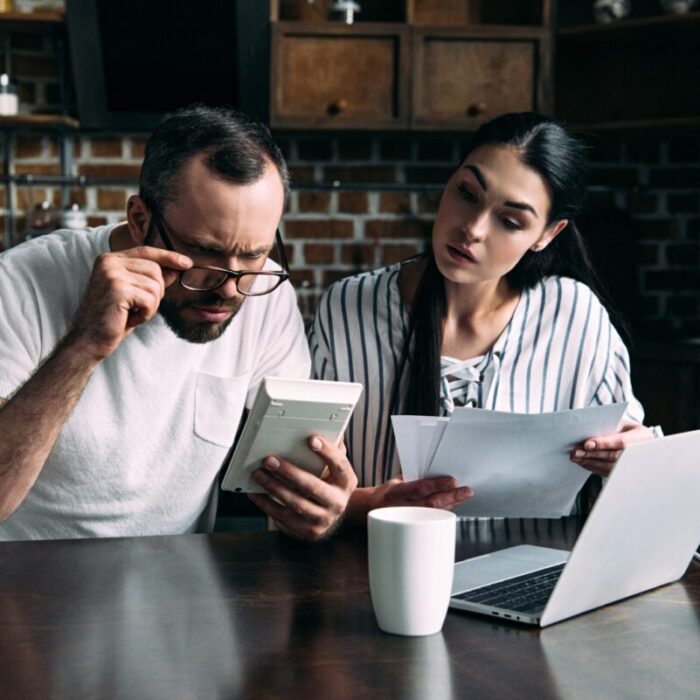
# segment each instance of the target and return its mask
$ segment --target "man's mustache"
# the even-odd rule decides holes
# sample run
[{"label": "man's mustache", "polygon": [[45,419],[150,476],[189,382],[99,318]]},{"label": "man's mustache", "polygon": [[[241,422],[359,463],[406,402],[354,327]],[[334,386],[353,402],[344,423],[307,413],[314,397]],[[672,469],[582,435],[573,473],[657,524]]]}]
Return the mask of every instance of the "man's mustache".
[{"label": "man's mustache", "polygon": [[182,304],[179,308],[194,307],[206,307],[221,311],[233,311],[240,307],[243,300],[241,299],[223,300],[219,297],[215,295],[213,296],[203,296],[195,301],[188,301]]}]

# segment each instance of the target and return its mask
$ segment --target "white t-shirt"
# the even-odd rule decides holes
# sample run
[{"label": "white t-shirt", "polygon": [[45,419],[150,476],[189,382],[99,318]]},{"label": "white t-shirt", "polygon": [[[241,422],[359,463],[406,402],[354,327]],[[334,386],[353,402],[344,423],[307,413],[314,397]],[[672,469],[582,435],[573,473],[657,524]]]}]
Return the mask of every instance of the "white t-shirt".
[{"label": "white t-shirt", "polygon": [[[185,533],[194,531],[212,493],[212,486],[236,434],[246,400],[250,402],[264,375],[308,378],[310,365],[303,324],[291,284],[285,283],[272,294],[246,300],[221,338],[201,345],[177,338],[160,315],[135,329],[92,374],[75,409],[64,426],[36,482],[19,508],[0,527],[0,540]],[[58,231],[12,249],[0,256],[0,397],[7,397],[20,388],[68,331],[83,296],[96,256],[109,251],[109,237],[114,225],[79,231]]]}]

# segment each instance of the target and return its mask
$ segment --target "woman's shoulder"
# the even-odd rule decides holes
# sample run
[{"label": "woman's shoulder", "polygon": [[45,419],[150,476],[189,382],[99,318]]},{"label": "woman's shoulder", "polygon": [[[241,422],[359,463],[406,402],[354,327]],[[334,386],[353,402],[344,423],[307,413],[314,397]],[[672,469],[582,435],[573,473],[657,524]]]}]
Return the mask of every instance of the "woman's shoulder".
[{"label": "woman's shoulder", "polygon": [[593,290],[583,282],[569,277],[553,275],[544,278],[529,292],[543,298],[549,303],[564,309],[574,309],[582,305],[594,309],[604,308],[601,302]]},{"label": "woman's shoulder", "polygon": [[356,274],[340,279],[329,286],[322,296],[320,304],[341,305],[350,297],[356,300],[358,294],[367,295],[369,299],[378,287],[392,287],[397,285],[398,276],[401,269],[407,261],[402,261],[391,265]]}]

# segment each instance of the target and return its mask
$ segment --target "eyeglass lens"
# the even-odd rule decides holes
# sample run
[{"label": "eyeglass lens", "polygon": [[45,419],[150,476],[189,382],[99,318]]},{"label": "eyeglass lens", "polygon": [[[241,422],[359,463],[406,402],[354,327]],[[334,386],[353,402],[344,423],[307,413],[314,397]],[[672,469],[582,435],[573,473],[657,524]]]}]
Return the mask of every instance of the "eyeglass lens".
[{"label": "eyeglass lens", "polygon": [[[194,267],[181,273],[181,284],[187,288],[196,291],[206,291],[214,289],[224,284],[229,275],[225,272],[201,267]],[[274,290],[283,281],[279,276],[250,273],[238,276],[236,280],[238,291],[242,294],[252,296],[266,294]]]}]

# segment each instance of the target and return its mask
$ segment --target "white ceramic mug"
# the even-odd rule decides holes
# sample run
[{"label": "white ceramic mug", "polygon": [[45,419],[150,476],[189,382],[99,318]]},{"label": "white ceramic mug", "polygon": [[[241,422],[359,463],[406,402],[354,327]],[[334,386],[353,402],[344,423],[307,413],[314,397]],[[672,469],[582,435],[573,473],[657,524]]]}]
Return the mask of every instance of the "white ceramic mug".
[{"label": "white ceramic mug", "polygon": [[441,630],[448,609],[453,577],[456,530],[456,515],[444,510],[422,507],[391,507],[372,510],[368,516],[368,550],[370,593],[378,625],[383,631],[396,634],[418,636],[434,634]]}]

